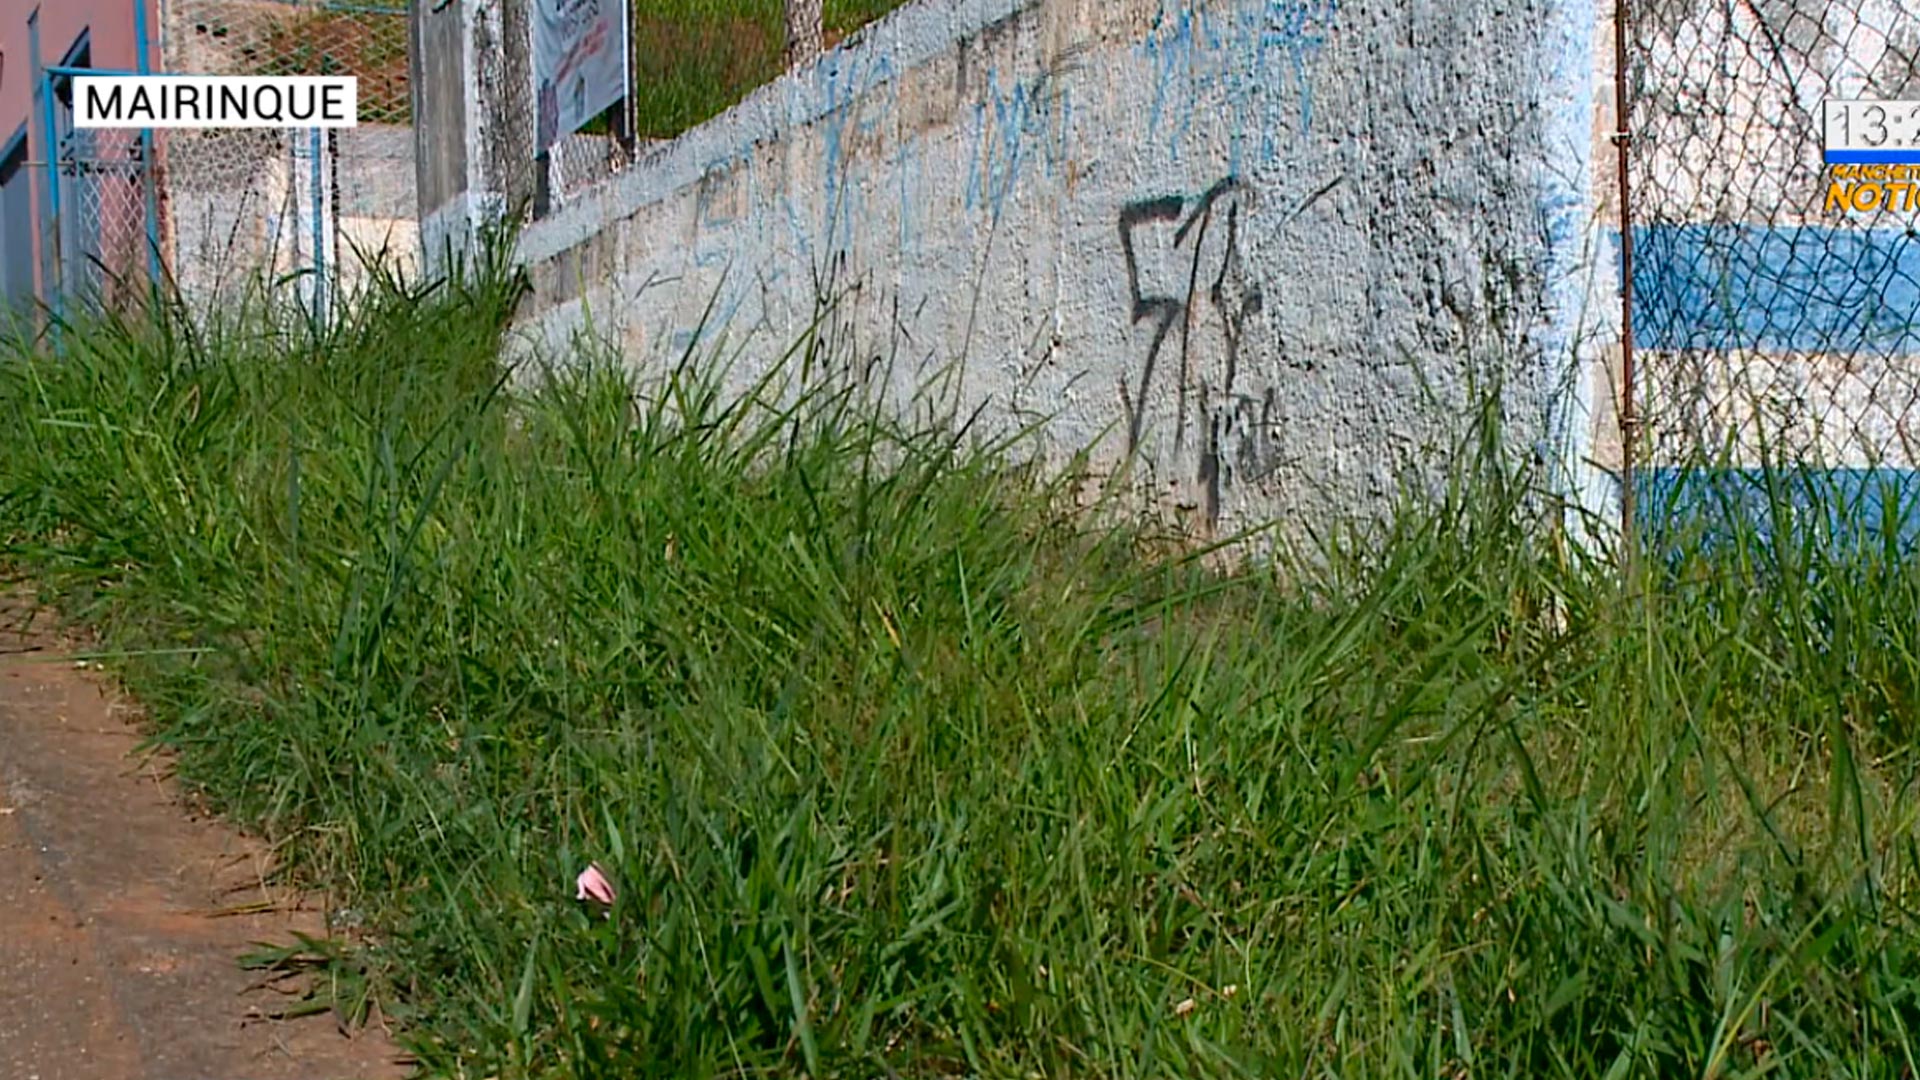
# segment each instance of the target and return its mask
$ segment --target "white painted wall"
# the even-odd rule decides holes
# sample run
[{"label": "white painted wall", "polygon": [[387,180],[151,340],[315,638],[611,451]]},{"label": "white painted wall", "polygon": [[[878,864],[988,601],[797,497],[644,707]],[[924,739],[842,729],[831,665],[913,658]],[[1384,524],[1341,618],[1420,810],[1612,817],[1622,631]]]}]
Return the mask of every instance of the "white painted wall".
[{"label": "white painted wall", "polygon": [[[1059,455],[1090,447],[1110,466],[1136,446],[1141,476],[1168,499],[1224,526],[1380,510],[1404,463],[1439,467],[1477,366],[1504,379],[1516,443],[1568,464],[1588,454],[1595,418],[1592,327],[1605,325],[1606,248],[1594,214],[1598,13],[1589,0],[1214,0],[921,0],[532,226],[521,243],[537,289],[522,325],[556,346],[589,323],[649,367],[680,351],[708,304],[750,375],[779,359],[813,315],[814,275],[831,268],[851,291],[843,309],[867,352],[897,358],[898,377],[916,383],[958,358],[963,409],[983,403],[1002,426],[1045,414],[1047,447]],[[465,191],[426,221],[430,238],[484,196]],[[1563,484],[1600,491],[1591,470],[1561,469]]]}]

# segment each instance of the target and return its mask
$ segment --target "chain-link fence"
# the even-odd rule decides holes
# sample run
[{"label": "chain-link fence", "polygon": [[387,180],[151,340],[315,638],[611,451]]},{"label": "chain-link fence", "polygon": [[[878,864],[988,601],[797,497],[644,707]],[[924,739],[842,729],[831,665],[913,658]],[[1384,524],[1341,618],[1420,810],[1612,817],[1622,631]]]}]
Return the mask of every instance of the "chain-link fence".
[{"label": "chain-link fence", "polygon": [[348,129],[238,130],[173,130],[159,133],[158,164],[163,244],[183,295],[211,303],[257,280],[297,275],[310,303],[324,311],[335,289],[354,290],[375,262],[408,266],[417,254],[415,179],[408,84],[408,21],[404,6],[275,0],[166,0],[160,33],[164,70],[198,74],[274,76],[351,74],[357,78],[359,125]]},{"label": "chain-link fence", "polygon": [[1904,0],[1624,0],[1625,32],[1633,344],[1627,438],[1630,489],[1638,493],[1643,527],[1692,497],[1677,486],[1704,477],[1748,479],[1781,466],[1815,466],[1826,476],[1902,473],[1920,464],[1920,244],[1911,203],[1868,210],[1831,198],[1834,175],[1823,159],[1823,107],[1826,100],[1920,98],[1920,19]]},{"label": "chain-link fence", "polygon": [[[63,123],[54,155],[55,186],[60,200],[53,209],[57,226],[51,254],[57,265],[57,280],[66,299],[79,302],[111,304],[145,286],[153,262],[148,152],[143,132],[113,129],[75,129]],[[56,97],[71,94],[66,79],[55,83]],[[58,105],[64,118],[69,100]]]}]

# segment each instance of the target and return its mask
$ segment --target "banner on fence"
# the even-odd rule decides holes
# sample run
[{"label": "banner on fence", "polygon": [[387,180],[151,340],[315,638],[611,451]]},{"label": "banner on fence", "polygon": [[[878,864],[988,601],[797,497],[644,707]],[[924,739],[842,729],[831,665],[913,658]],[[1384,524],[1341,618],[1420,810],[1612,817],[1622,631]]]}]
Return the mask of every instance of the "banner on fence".
[{"label": "banner on fence", "polygon": [[628,81],[628,3],[624,0],[535,0],[533,33],[535,78],[538,94],[536,151],[545,151],[562,137],[574,132],[626,96]]}]

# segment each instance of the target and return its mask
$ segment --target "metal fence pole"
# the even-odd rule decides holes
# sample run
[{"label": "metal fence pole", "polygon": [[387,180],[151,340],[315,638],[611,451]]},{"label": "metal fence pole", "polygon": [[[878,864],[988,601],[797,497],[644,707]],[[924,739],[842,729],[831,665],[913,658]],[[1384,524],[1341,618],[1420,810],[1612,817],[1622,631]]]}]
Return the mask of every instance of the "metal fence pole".
[{"label": "metal fence pole", "polygon": [[324,233],[325,199],[323,187],[323,172],[321,128],[312,128],[309,133],[310,172],[312,189],[313,305],[316,324],[324,324],[326,317],[326,284],[327,264]]},{"label": "metal fence pole", "polygon": [[[163,280],[160,244],[159,215],[156,169],[155,136],[152,128],[144,128],[140,135],[142,184],[145,204],[145,220],[150,280],[156,289]],[[133,0],[137,55],[136,72],[143,76],[151,73],[149,34],[145,0]]]},{"label": "metal fence pole", "polygon": [[1635,460],[1637,435],[1635,361],[1633,315],[1633,266],[1634,240],[1629,171],[1632,141],[1628,84],[1628,0],[1614,0],[1616,129],[1612,136],[1617,158],[1620,235],[1621,379],[1619,428],[1622,447],[1621,496],[1622,559],[1625,568],[1631,569],[1634,549],[1637,545]]},{"label": "metal fence pole", "polygon": [[47,288],[49,305],[53,316],[52,330],[56,352],[59,348],[60,325],[63,319],[66,278],[62,247],[63,241],[61,215],[60,169],[62,153],[56,117],[56,106],[53,75],[44,73],[41,79],[50,210],[48,235],[41,237],[47,251],[46,265],[49,269]]}]

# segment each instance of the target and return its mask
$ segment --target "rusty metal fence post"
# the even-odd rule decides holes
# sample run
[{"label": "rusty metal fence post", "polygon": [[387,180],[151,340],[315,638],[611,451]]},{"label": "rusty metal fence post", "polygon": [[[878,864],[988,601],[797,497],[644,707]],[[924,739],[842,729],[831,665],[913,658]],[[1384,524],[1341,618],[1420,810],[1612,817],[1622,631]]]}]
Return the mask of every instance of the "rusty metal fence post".
[{"label": "rusty metal fence post", "polygon": [[1629,35],[1628,0],[1615,0],[1614,29],[1616,121],[1612,141],[1616,149],[1620,239],[1619,244],[1621,315],[1619,433],[1621,441],[1621,557],[1624,569],[1631,571],[1637,541],[1635,456],[1636,452],[1636,391],[1633,316],[1633,271],[1634,239],[1631,187],[1632,130],[1628,84],[1628,41]]}]

